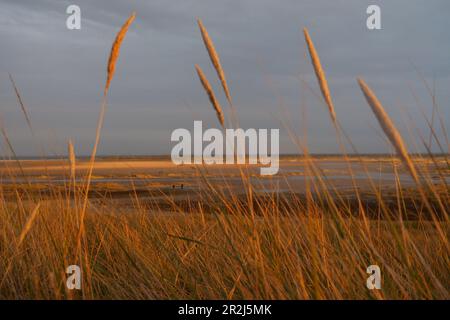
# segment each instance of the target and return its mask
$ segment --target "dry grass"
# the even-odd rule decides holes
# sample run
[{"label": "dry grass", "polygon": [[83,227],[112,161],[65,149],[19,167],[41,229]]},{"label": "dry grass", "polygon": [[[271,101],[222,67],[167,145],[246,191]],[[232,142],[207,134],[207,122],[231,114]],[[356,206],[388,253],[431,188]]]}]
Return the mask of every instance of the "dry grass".
[{"label": "dry grass", "polygon": [[418,184],[419,180],[419,177],[416,169],[409,155],[405,144],[399,132],[396,128],[389,116],[385,111],[382,105],[374,93],[364,81],[363,79],[359,78],[358,83],[368,103],[376,117],[380,125],[388,138],[392,144],[408,170],[413,178]]},{"label": "dry grass", "polygon": [[121,46],[127,32],[132,22],[134,21],[136,14],[133,12],[121,28],[117,34],[112,46],[109,57],[107,67],[107,77],[104,90],[104,95],[97,124],[95,142],[91,154],[90,164],[86,180],[86,189],[83,203],[80,214],[80,225],[78,235],[77,247],[81,247],[81,242],[84,230],[84,219],[88,203],[88,195],[97,151],[100,140],[101,130],[102,129],[106,110],[107,100],[107,96],[111,81],[115,72],[116,63],[119,56]]},{"label": "dry grass", "polygon": [[306,43],[307,43],[308,49],[313,67],[324,99],[329,110],[330,115],[332,119],[333,123],[336,123],[336,116],[330,92],[326,78],[324,70],[322,67],[319,56],[317,52],[307,29],[308,28],[304,28],[303,30]]},{"label": "dry grass", "polygon": [[68,153],[70,168],[70,173],[71,179],[75,178],[76,168],[76,158],[74,146],[71,139],[70,141],[69,139],[68,146]]},{"label": "dry grass", "polygon": [[216,98],[211,85],[210,84],[202,70],[198,65],[195,65],[196,70],[201,83],[204,89],[207,94],[210,101],[215,111],[216,111],[217,117],[222,127],[224,127],[224,115],[221,107],[217,99]]},{"label": "dry grass", "polygon": [[20,246],[25,238],[25,237],[31,228],[34,221],[36,217],[39,210],[40,204],[41,203],[38,203],[30,215],[23,228],[18,238],[17,245],[17,247],[21,247]]},{"label": "dry grass", "polygon": [[31,132],[34,134],[33,128],[32,127],[30,118],[24,103],[17,86],[11,74],[9,74],[9,78],[14,90],[16,97],[21,108],[23,114],[26,120],[28,126]]},{"label": "dry grass", "polygon": [[222,67],[219,56],[209,35],[201,20],[197,18],[198,25],[200,29],[202,38],[212,63],[216,71],[223,88],[228,101],[230,105],[232,105],[232,101],[230,93],[226,79],[225,73]]},{"label": "dry grass", "polygon": [[[34,199],[24,207],[17,203],[3,203],[0,218],[3,222],[0,231],[0,269],[4,271],[8,263],[13,264],[0,287],[0,298],[66,299],[71,298],[132,299],[411,299],[449,299],[448,249],[436,233],[434,222],[407,222],[389,220],[388,216],[366,223],[359,212],[354,216],[343,217],[347,210],[340,202],[325,195],[308,205],[299,198],[283,209],[276,205],[276,196],[250,203],[240,203],[230,198],[213,202],[206,193],[214,194],[215,190],[210,190],[203,195],[213,213],[205,211],[194,202],[190,204],[192,210],[182,210],[173,203],[170,214],[155,206],[136,205],[131,213],[113,205],[92,203],[85,221],[86,231],[83,290],[70,293],[65,289],[65,267],[73,263],[76,254],[77,212],[73,207],[67,205],[63,194],[55,195],[51,201],[43,201],[31,228],[22,226],[27,216],[27,207],[32,207],[38,199]],[[377,264],[382,268],[383,290],[370,292],[365,286],[367,265]],[[22,230],[28,230],[18,252],[11,242],[11,236]],[[338,210],[325,208],[319,203],[335,201]],[[449,225],[440,221],[441,226],[448,231]],[[399,209],[398,216],[405,214]]]},{"label": "dry grass", "polygon": [[123,25],[120,30],[117,34],[114,42],[111,49],[107,66],[107,77],[104,90],[104,95],[106,96],[110,86],[113,77],[115,72],[116,63],[120,53],[120,49],[123,41],[128,30],[135,18],[135,13],[132,13],[125,23]]}]

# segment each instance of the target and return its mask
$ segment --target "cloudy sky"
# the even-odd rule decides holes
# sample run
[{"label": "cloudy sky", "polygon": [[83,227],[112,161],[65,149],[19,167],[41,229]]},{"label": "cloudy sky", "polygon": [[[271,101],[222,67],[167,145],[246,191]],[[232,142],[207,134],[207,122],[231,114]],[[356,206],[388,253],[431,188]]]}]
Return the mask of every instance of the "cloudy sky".
[{"label": "cloudy sky", "polygon": [[[17,153],[24,156],[38,155],[42,147],[47,155],[64,155],[68,138],[74,139],[78,154],[88,154],[92,145],[105,77],[106,63],[111,45],[117,31],[132,11],[136,11],[137,17],[124,42],[111,90],[99,154],[169,154],[173,145],[170,141],[171,132],[177,128],[193,128],[193,120],[203,120],[206,127],[217,127],[217,120],[195,74],[194,64],[201,65],[225,108],[226,104],[202,42],[195,19],[201,17],[221,56],[242,128],[281,128],[281,152],[288,153],[297,151],[286,130],[286,121],[299,136],[307,131],[309,148],[316,153],[329,153],[338,151],[334,132],[322,100],[317,97],[319,90],[306,51],[301,29],[308,26],[326,71],[338,117],[360,152],[390,152],[378,126],[357,86],[355,78],[360,75],[371,85],[402,132],[407,137],[416,134],[415,138],[407,139],[412,150],[417,150],[419,141],[416,133],[421,132],[428,138],[429,132],[422,111],[431,118],[431,99],[416,67],[434,89],[443,120],[450,120],[450,44],[448,37],[450,26],[450,4],[448,0],[398,0],[394,1],[328,0],[224,0],[218,1],[196,0],[151,1],[91,0],[0,0],[0,116]],[[8,78],[8,72],[13,74],[30,114],[36,133],[34,138],[27,128]],[[381,8],[382,30],[371,31],[366,28],[366,9],[369,4],[378,4]],[[66,25],[66,9],[71,3],[81,7],[81,30],[67,30]]]}]

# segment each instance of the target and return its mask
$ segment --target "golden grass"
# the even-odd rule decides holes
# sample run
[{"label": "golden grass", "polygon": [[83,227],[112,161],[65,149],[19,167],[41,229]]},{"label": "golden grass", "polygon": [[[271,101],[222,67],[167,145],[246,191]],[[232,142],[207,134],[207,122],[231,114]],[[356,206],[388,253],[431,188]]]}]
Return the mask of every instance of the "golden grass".
[{"label": "golden grass", "polygon": [[307,28],[304,28],[303,30],[306,43],[307,43],[308,49],[313,67],[319,84],[320,89],[327,106],[329,110],[330,115],[332,119],[333,123],[336,123],[336,116],[334,108],[325,73],[322,67],[319,56],[312,41]]},{"label": "golden grass", "polygon": [[409,155],[405,144],[399,132],[392,121],[389,116],[385,111],[382,105],[374,93],[364,81],[363,79],[359,78],[357,80],[360,87],[367,101],[378,121],[383,130],[397,152],[399,156],[415,181],[419,183],[419,177],[417,173],[416,169]]},{"label": "golden grass", "polygon": [[[86,258],[83,264],[83,292],[65,290],[65,266],[73,264],[76,245],[76,211],[67,205],[63,196],[55,196],[51,202],[42,203],[39,216],[28,230],[19,251],[12,249],[10,234],[21,227],[20,222],[28,211],[19,209],[18,203],[3,203],[0,218],[3,222],[0,235],[0,269],[5,270],[7,262],[11,261],[12,266],[0,288],[0,298],[63,299],[78,298],[113,299],[449,299],[448,250],[437,235],[432,222],[412,222],[390,221],[387,216],[370,222],[368,226],[358,216],[335,219],[346,210],[341,204],[338,210],[325,211],[318,201],[333,201],[323,196],[307,208],[301,199],[293,200],[289,207],[283,209],[275,205],[275,196],[264,201],[254,200],[252,209],[230,199],[212,202],[205,193],[203,200],[213,207],[212,213],[205,211],[193,201],[191,210],[185,211],[173,204],[170,214],[155,206],[134,205],[133,212],[113,205],[95,205],[86,217]],[[365,286],[367,265],[377,264],[382,268],[383,290],[370,292]],[[55,285],[51,286],[47,279],[55,277]],[[448,231],[450,225],[440,222]]]},{"label": "golden grass", "polygon": [[[86,188],[78,189],[69,184],[32,189],[19,183],[0,186],[0,299],[450,299],[450,263],[448,207],[450,200],[447,184],[433,184],[430,177],[437,173],[444,175],[448,168],[434,167],[423,172],[421,178],[427,182],[427,190],[420,183],[412,190],[403,188],[397,170],[390,197],[374,184],[370,184],[371,206],[355,205],[321,173],[314,159],[309,156],[307,147],[299,143],[301,150],[305,152],[305,177],[309,183],[306,196],[292,192],[263,192],[256,194],[250,180],[256,181],[249,171],[240,171],[243,187],[242,194],[237,194],[226,179],[216,189],[206,168],[198,167],[197,175],[204,187],[181,202],[163,190],[155,198],[153,193],[141,198],[134,186],[127,199],[131,206],[120,206],[111,197],[111,190],[90,192],[89,188],[106,105],[106,96],[114,71],[120,47],[127,30],[134,18],[134,13],[121,29],[111,50],[105,92],[96,133],[96,140],[88,168]],[[409,171],[415,167],[400,135],[371,90],[360,80],[360,85],[371,108]],[[323,70],[309,35],[305,29],[305,36],[322,92],[335,122],[334,110]],[[82,291],[69,291],[66,287],[66,266],[78,263],[83,270]],[[379,265],[382,272],[382,290],[371,291],[366,288],[366,267],[373,264]],[[223,113],[203,72],[196,66],[197,72],[223,127]],[[75,155],[73,144],[69,141],[68,148],[71,176],[75,177]],[[213,46],[204,29],[202,35],[209,51]],[[354,197],[360,201],[365,196],[356,188]],[[14,182],[14,171],[5,170],[7,176]],[[1,125],[4,137],[14,152],[5,130]],[[218,54],[213,49],[212,60],[218,61]],[[416,191],[421,197],[413,197]],[[78,199],[84,199],[80,207]]]},{"label": "golden grass", "polygon": [[68,153],[69,157],[70,171],[71,179],[75,178],[76,172],[76,158],[74,146],[71,139],[68,142]]},{"label": "golden grass", "polygon": [[112,46],[107,66],[107,77],[104,90],[104,95],[106,95],[115,72],[116,63],[120,53],[120,48],[127,32],[128,32],[129,27],[135,19],[136,14],[132,13],[125,23],[123,25],[120,30],[117,34]]},{"label": "golden grass", "polygon": [[201,20],[197,18],[198,25],[200,29],[202,38],[209,55],[211,61],[216,71],[223,88],[228,101],[230,105],[232,105],[232,101],[230,93],[226,79],[225,73],[222,67],[219,56],[209,35]]},{"label": "golden grass", "polygon": [[123,25],[117,34],[112,46],[109,57],[107,67],[107,77],[104,90],[104,95],[97,125],[96,132],[95,142],[91,153],[90,164],[86,180],[86,187],[84,199],[80,214],[80,224],[77,243],[79,248],[81,246],[81,242],[84,229],[84,219],[88,203],[88,197],[95,160],[100,139],[101,131],[103,125],[107,102],[107,95],[115,70],[116,63],[119,56],[120,48],[131,23],[134,21],[136,14],[133,12]]},{"label": "golden grass", "polygon": [[33,127],[32,129],[31,121],[26,108],[16,84],[11,74],[9,74],[9,78],[12,85],[18,101],[25,118],[28,126],[31,132],[34,134]]},{"label": "golden grass", "polygon": [[224,127],[224,115],[221,107],[217,99],[216,98],[211,85],[210,84],[202,70],[198,65],[194,65],[201,83],[204,89],[207,94],[210,101],[215,111],[216,111],[217,117],[222,127]]},{"label": "golden grass", "polygon": [[27,234],[30,230],[35,219],[39,210],[40,204],[39,202],[33,210],[26,222],[18,238],[17,245],[17,247],[20,247]]}]

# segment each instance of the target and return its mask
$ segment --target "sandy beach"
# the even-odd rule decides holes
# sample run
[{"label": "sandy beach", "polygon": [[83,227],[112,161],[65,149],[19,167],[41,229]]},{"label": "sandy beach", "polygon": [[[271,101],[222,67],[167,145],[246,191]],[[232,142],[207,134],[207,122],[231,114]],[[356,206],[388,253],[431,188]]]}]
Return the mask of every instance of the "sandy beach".
[{"label": "sandy beach", "polygon": [[[283,157],[280,161],[280,169],[278,174],[273,176],[260,176],[259,165],[175,165],[169,159],[151,158],[128,158],[122,159],[102,158],[95,162],[92,183],[92,196],[100,197],[106,193],[115,198],[128,198],[130,194],[137,192],[142,197],[158,198],[162,193],[177,199],[195,198],[199,194],[211,188],[226,194],[246,194],[250,185],[254,193],[286,193],[305,194],[309,184],[318,185],[331,191],[338,191],[351,195],[355,193],[355,187],[362,193],[366,192],[371,194],[374,188],[387,193],[393,193],[397,179],[403,188],[414,188],[414,182],[401,165],[400,161],[391,158],[367,157],[355,158],[347,162],[341,157],[318,157],[313,160],[314,165],[309,164],[307,159],[299,157]],[[34,160],[4,161],[0,163],[0,178],[6,195],[9,189],[13,190],[15,185],[20,185],[29,192],[47,192],[56,188],[63,188],[74,181],[79,186],[83,186],[89,162],[87,159],[77,160],[75,180],[70,179],[70,162],[63,160]],[[433,160],[424,158],[415,160],[416,164],[427,177],[437,185],[450,182],[449,175],[444,176],[436,174]],[[445,167],[445,159],[434,159],[440,166]],[[321,190],[310,189],[313,194]]]}]

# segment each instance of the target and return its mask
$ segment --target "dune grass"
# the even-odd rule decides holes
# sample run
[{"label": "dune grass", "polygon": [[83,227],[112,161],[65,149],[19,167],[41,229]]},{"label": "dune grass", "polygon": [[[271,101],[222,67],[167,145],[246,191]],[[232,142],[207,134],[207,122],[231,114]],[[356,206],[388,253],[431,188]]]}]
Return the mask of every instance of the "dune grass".
[{"label": "dune grass", "polygon": [[[182,208],[172,201],[170,210],[137,200],[131,213],[106,202],[91,202],[85,217],[85,238],[81,263],[83,271],[83,291],[67,291],[65,285],[66,277],[65,268],[78,260],[77,243],[79,210],[72,200],[68,204],[65,192],[56,192],[50,199],[22,196],[15,201],[2,201],[0,212],[1,226],[0,233],[0,298],[63,299],[81,298],[134,299],[303,299],[448,299],[449,264],[448,245],[436,231],[437,224],[448,233],[449,226],[447,221],[408,220],[400,202],[397,210],[382,210],[378,219],[366,217],[364,212],[352,212],[343,202],[325,193],[320,198],[292,199],[282,205],[276,195],[266,195],[265,199],[252,197],[240,202],[210,190],[202,198],[211,207],[206,211],[199,201],[190,202]],[[369,291],[366,287],[366,268],[373,264],[380,265],[383,274],[382,290]]]}]

